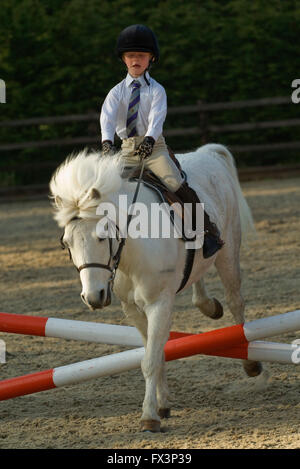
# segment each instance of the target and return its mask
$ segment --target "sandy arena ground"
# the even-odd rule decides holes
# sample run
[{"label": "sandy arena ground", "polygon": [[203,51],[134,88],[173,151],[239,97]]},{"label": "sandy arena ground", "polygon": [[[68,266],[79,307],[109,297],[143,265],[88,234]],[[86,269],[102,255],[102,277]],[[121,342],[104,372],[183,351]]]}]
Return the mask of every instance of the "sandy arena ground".
[{"label": "sandy arena ground", "polygon": [[[163,432],[159,434],[140,433],[139,421],[144,393],[144,381],[140,369],[114,376],[101,378],[79,385],[74,385],[0,402],[0,448],[110,448],[172,448],[179,449],[202,448],[300,448],[299,418],[300,414],[300,374],[297,365],[264,364],[265,372],[258,378],[246,378],[239,360],[202,356],[188,358],[168,363],[168,373],[173,405],[171,418],[162,422]],[[47,201],[0,204],[1,229],[0,234],[0,279],[1,311],[127,325],[117,299],[103,311],[90,312],[80,299],[80,283],[77,272],[70,262],[66,251],[61,251],[59,244],[60,231],[52,219],[50,205]],[[300,179],[245,182],[242,187],[253,213],[259,237],[242,250],[243,290],[246,301],[246,320],[252,320],[300,308]],[[120,347],[44,338],[0,333],[7,346],[7,363],[0,365],[1,379],[17,376],[124,350]],[[191,305],[191,289],[177,297],[172,330],[202,332],[232,324],[232,318],[226,306],[223,318],[217,322],[205,317]],[[223,288],[213,268],[206,277],[208,291],[224,303]],[[300,331],[269,339],[289,343],[300,336]]]}]

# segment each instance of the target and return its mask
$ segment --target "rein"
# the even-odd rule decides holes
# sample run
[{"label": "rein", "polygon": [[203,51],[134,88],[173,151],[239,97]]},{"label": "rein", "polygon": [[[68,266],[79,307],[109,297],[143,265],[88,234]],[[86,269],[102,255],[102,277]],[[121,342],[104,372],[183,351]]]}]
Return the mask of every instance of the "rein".
[{"label": "rein", "polygon": [[[125,244],[126,238],[124,237],[125,238],[121,238],[118,249],[116,253],[113,257],[114,263],[114,272],[113,279],[115,276],[115,274],[121,259],[121,254]],[[145,159],[143,159],[140,173],[139,177],[135,191],[132,202],[132,206],[134,205],[137,199],[144,170],[145,164]],[[132,213],[128,215],[127,222],[127,234],[128,232],[128,228],[132,218],[133,214]],[[112,289],[113,287],[113,282],[112,284]]]}]

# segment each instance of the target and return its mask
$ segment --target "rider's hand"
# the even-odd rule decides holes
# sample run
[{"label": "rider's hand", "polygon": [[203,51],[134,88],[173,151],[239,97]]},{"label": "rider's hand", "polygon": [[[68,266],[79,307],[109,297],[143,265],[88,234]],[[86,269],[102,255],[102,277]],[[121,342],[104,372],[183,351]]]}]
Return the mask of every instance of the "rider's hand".
[{"label": "rider's hand", "polygon": [[138,155],[140,158],[141,159],[148,158],[152,153],[155,142],[154,138],[149,136],[146,136],[137,148],[134,154],[134,155]]},{"label": "rider's hand", "polygon": [[105,156],[110,156],[114,154],[115,152],[115,148],[110,140],[106,140],[102,142],[102,155]]}]

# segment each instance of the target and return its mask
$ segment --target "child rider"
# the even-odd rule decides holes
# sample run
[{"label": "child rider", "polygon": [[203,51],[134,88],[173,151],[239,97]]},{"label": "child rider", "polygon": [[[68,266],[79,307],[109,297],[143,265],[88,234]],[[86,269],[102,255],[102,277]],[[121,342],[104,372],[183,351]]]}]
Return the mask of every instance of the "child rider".
[{"label": "child rider", "polygon": [[[152,30],[143,25],[137,24],[125,28],[120,34],[117,41],[117,55],[125,63],[128,72],[126,77],[109,92],[102,106],[100,120],[102,139],[102,154],[112,154],[115,131],[122,141],[121,149],[127,166],[135,166],[140,165],[142,159],[145,159],[145,166],[155,174],[169,190],[173,192],[185,203],[192,203],[195,209],[195,204],[200,202],[198,197],[194,190],[184,181],[180,171],[170,156],[162,133],[167,111],[167,99],[164,87],[151,77],[148,71],[152,63],[157,62],[159,58],[159,48],[157,39]],[[224,244],[220,237],[219,231],[215,224],[210,222],[208,214],[204,211],[204,227],[205,233],[203,247],[203,255],[206,259],[216,253]]]}]

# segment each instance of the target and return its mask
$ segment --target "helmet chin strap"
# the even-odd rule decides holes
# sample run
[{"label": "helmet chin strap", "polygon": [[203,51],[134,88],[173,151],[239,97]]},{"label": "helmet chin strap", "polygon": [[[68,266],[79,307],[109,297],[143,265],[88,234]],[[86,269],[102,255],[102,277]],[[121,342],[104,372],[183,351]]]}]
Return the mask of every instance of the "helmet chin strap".
[{"label": "helmet chin strap", "polygon": [[148,86],[150,86],[150,83],[146,76],[146,72],[151,68],[149,67],[145,70],[144,75],[144,79]]},{"label": "helmet chin strap", "polygon": [[149,63],[147,68],[144,72],[144,76],[145,82],[146,82],[149,87],[150,85],[150,83],[146,76],[146,72],[149,71],[150,71],[150,69],[153,63],[154,63],[153,58],[152,56],[150,60],[149,61]]}]

